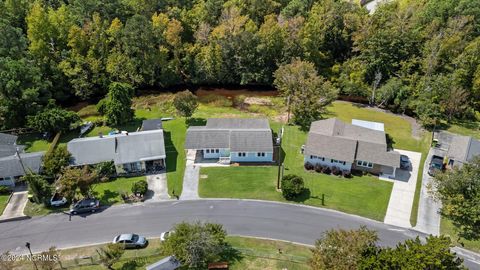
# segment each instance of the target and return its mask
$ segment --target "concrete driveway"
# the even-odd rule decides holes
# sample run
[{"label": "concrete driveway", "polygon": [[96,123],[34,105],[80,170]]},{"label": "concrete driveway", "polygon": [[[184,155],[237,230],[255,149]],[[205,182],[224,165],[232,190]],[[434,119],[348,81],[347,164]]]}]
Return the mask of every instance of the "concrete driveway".
[{"label": "concrete driveway", "polygon": [[149,200],[166,200],[170,199],[170,197],[168,193],[168,189],[166,173],[164,171],[163,173],[157,174],[148,175],[146,176],[148,184],[148,190],[146,196],[148,201]]},{"label": "concrete driveway", "polygon": [[397,169],[391,194],[384,223],[406,228],[411,228],[410,218],[415,192],[419,168],[421,157],[421,153],[396,149],[400,154],[408,156],[411,164],[409,170]]},{"label": "concrete driveway", "polygon": [[28,200],[28,192],[25,187],[16,187],[15,191],[13,193],[10,198],[10,199],[1,216],[0,217],[0,222],[24,218],[26,217],[23,212]]},{"label": "concrete driveway", "polygon": [[182,192],[180,196],[180,200],[190,200],[199,199],[198,190],[199,179],[199,175],[200,167],[195,165],[196,150],[188,150],[187,155],[186,166],[184,175]]}]

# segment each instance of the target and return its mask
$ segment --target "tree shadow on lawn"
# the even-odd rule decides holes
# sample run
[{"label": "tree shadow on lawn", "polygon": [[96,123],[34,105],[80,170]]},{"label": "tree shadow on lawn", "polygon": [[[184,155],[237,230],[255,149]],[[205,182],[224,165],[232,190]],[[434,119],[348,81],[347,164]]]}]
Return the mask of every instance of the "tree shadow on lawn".
[{"label": "tree shadow on lawn", "polygon": [[185,120],[187,127],[194,126],[205,126],[207,121],[206,119],[202,118],[189,118]]},{"label": "tree shadow on lawn", "polygon": [[172,172],[176,171],[177,166],[177,162],[178,152],[173,143],[171,135],[172,135],[171,132],[167,131],[164,130],[164,138],[166,154],[166,172]]},{"label": "tree shadow on lawn", "polygon": [[109,190],[104,190],[102,196],[100,196],[100,193],[96,191],[93,191],[93,193],[94,197],[98,199],[102,205],[111,205],[118,202],[121,202],[121,198],[118,196],[120,195],[118,192]]},{"label": "tree shadow on lawn", "polygon": [[389,134],[386,134],[387,149],[394,149],[395,141]]},{"label": "tree shadow on lawn", "polygon": [[122,125],[117,126],[116,128],[121,131],[124,130],[130,132],[134,132],[140,129],[142,125],[143,120],[145,120],[147,119],[143,117],[139,118],[136,117],[131,121]]},{"label": "tree shadow on lawn", "polygon": [[304,188],[302,192],[298,196],[288,201],[292,201],[298,203],[303,203],[307,200],[313,198],[315,198],[320,199],[320,198],[316,196],[312,196],[311,193],[310,189],[306,188]]},{"label": "tree shadow on lawn", "polygon": [[233,247],[229,244],[227,243],[225,248],[223,252],[220,255],[221,260],[229,262],[231,264],[235,262],[241,261],[243,258],[243,256],[241,252]]}]

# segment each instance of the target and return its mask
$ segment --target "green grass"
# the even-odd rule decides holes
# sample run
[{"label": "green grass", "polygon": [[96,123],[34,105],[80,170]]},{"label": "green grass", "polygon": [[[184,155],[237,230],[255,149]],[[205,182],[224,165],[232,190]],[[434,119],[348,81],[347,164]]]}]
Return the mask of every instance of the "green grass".
[{"label": "green grass", "polygon": [[454,245],[461,246],[462,246],[463,243],[463,247],[469,250],[476,252],[480,252],[480,240],[472,241],[461,239],[459,242],[457,233],[456,233],[454,225],[448,220],[447,219],[442,217],[441,219],[440,228],[440,233],[445,235],[450,236],[451,239]]},{"label": "green grass", "polygon": [[121,195],[125,193],[132,194],[131,190],[132,184],[136,182],[141,180],[145,180],[147,178],[144,176],[140,176],[136,177],[122,177],[112,181],[97,184],[93,187],[93,191],[96,198],[99,199],[102,205],[109,205],[118,204],[123,202]]},{"label": "green grass", "polygon": [[17,141],[18,146],[19,145],[25,145],[26,147],[25,152],[30,152],[47,151],[51,143],[51,142],[47,141],[42,138],[41,134],[35,133],[31,133],[33,134],[26,134],[20,135]]},{"label": "green grass", "polygon": [[7,204],[8,199],[10,195],[0,195],[0,215],[2,215],[3,211],[5,208]]},{"label": "green grass", "polygon": [[54,213],[59,213],[67,211],[69,208],[68,206],[64,207],[57,207],[53,208],[49,207],[46,207],[42,204],[38,204],[27,201],[27,203],[24,209],[24,214],[28,216],[42,216]]},{"label": "green grass", "polygon": [[[309,247],[286,242],[233,236],[228,236],[227,241],[238,253],[238,259],[229,262],[229,269],[234,270],[242,270],[246,269],[253,270],[275,269],[304,270],[309,269],[308,265],[308,261],[311,257],[311,252]],[[157,239],[149,239],[149,245],[143,249],[130,249],[125,251],[120,261],[113,265],[114,269],[145,269],[146,266],[155,262],[169,255],[161,253],[161,242]],[[98,255],[96,250],[104,246],[103,244],[77,248],[61,250],[60,255],[62,266],[67,269],[96,270],[105,269],[98,262]],[[20,269],[34,269],[30,261],[19,261],[15,266]],[[281,248],[282,254],[278,253]]]}]

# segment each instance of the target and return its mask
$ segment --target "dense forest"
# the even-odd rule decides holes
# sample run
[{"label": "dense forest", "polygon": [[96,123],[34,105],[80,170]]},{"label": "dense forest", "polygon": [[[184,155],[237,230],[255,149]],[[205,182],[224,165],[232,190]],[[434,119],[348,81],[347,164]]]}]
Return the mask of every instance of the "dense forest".
[{"label": "dense forest", "polygon": [[189,84],[198,85],[273,85],[276,69],[297,59],[312,63],[318,74],[342,95],[368,100],[372,105],[383,106],[393,111],[415,113],[426,125],[439,118],[448,120],[472,118],[480,107],[480,1],[464,0],[398,0],[382,5],[372,14],[359,5],[359,1],[334,0],[56,0],[0,0],[0,128],[4,129],[25,126],[28,116],[33,116],[50,106],[62,106],[68,101],[104,97],[111,82],[129,83],[134,89],[149,88],[167,89],[172,86]]}]

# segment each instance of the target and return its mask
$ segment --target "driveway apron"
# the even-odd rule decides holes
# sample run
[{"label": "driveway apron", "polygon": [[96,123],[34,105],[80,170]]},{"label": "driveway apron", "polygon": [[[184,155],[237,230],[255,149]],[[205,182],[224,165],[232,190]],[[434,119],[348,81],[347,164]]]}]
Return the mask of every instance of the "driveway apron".
[{"label": "driveway apron", "polygon": [[187,159],[183,182],[183,187],[182,192],[180,196],[180,200],[190,200],[199,199],[198,191],[199,177],[200,166],[195,165],[196,150],[188,150],[187,155]]}]

